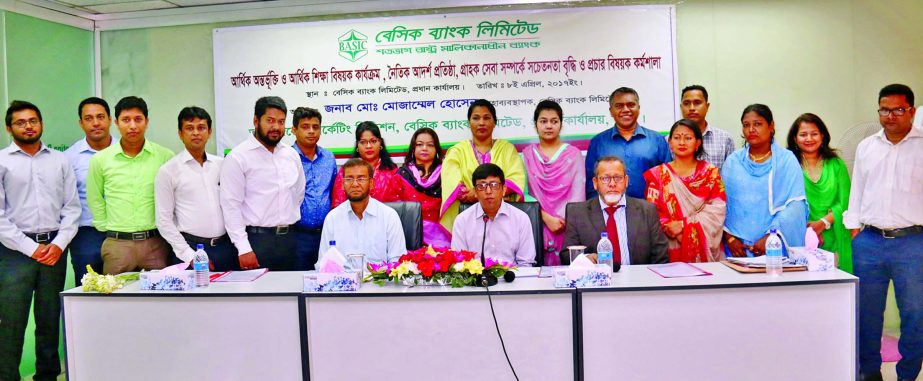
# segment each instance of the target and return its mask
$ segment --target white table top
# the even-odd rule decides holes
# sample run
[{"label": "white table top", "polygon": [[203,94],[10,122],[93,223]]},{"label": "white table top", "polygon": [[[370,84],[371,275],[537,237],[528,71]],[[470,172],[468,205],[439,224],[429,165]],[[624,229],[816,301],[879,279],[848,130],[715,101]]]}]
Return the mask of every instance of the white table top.
[{"label": "white table top", "polygon": [[[725,287],[743,287],[843,282],[856,282],[857,278],[840,270],[824,272],[787,272],[776,278],[761,273],[749,274],[739,273],[720,263],[694,264],[714,275],[708,276],[673,278],[664,278],[641,265],[623,267],[620,272],[613,274],[613,285],[609,287],[583,289],[581,291],[606,292],[670,289],[687,289]],[[209,287],[178,292],[160,291],[139,291],[139,282],[130,282],[112,295],[119,296],[193,296],[210,295],[221,296],[300,295],[303,289],[303,272],[270,272],[253,282],[223,282],[211,283]],[[447,286],[426,286],[406,287],[389,283],[382,287],[366,282],[359,291],[340,293],[305,293],[311,297],[352,296],[415,296],[457,294],[482,294],[485,290],[475,287],[453,288]],[[489,290],[500,294],[533,293],[568,293],[574,290],[553,288],[552,278],[520,277],[508,284],[502,280]],[[98,295],[94,293],[84,293],[80,287],[62,292],[63,296]]]}]

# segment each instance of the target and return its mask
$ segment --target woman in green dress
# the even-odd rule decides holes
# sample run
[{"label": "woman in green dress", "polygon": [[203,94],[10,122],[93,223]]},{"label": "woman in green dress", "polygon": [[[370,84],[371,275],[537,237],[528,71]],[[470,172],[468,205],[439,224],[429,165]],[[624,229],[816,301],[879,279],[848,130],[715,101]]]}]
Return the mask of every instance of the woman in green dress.
[{"label": "woman in green dress", "polygon": [[830,147],[830,134],[824,122],[815,114],[805,112],[794,121],[788,134],[788,149],[793,152],[803,168],[806,195],[809,208],[809,221],[807,225],[817,234],[822,249],[837,253],[838,267],[843,270],[852,273],[851,242],[850,233],[842,223],[843,212],[848,206],[850,187],[849,175],[843,160],[838,157],[836,150]]}]

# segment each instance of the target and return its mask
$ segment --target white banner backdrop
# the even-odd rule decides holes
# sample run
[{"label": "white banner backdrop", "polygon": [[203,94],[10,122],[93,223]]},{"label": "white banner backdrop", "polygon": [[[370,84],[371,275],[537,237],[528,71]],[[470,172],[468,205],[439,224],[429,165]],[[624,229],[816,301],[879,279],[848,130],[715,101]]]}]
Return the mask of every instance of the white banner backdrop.
[{"label": "white banner backdrop", "polygon": [[[537,140],[533,120],[534,107],[541,99],[555,98],[564,107],[563,137],[582,147],[591,136],[613,125],[606,100],[613,90],[624,85],[636,89],[640,95],[642,126],[665,131],[677,118],[677,66],[675,60],[675,7],[671,6],[601,7],[531,11],[490,12],[367,19],[215,29],[213,34],[215,73],[217,151],[224,153],[252,134],[253,105],[260,96],[273,95],[283,97],[290,111],[299,106],[315,107],[323,113],[321,145],[340,155],[352,154],[355,126],[366,119],[378,123],[392,154],[404,151],[414,130],[423,127],[435,128],[445,149],[453,143],[470,137],[466,115],[469,102],[482,97],[495,103],[498,115],[494,136],[522,144]],[[289,129],[283,142],[291,145],[294,140]]]}]

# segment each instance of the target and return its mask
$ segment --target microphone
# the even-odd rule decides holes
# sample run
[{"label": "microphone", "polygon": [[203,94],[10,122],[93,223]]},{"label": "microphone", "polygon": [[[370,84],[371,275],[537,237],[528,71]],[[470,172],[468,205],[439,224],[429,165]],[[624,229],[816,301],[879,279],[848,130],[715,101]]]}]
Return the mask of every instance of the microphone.
[{"label": "microphone", "polygon": [[507,271],[506,271],[503,277],[506,282],[513,282],[516,276],[515,272],[509,270]]},{"label": "microphone", "polygon": [[[482,274],[476,277],[476,283],[478,286],[487,287],[495,285],[498,283],[498,279],[495,276],[482,272]],[[484,227],[482,235],[482,241],[480,254],[480,258],[482,266],[486,269],[486,265],[484,251],[486,239],[486,233],[487,223],[489,219],[488,215],[485,212],[481,217],[484,223]]]}]

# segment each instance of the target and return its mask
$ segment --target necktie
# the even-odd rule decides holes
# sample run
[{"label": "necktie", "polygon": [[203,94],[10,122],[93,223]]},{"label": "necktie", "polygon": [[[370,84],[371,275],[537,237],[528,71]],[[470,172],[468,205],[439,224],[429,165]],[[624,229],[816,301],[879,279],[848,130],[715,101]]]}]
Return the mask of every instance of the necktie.
[{"label": "necktie", "polygon": [[621,263],[621,254],[619,240],[618,230],[615,219],[614,214],[623,205],[619,205],[615,206],[610,206],[605,208],[605,212],[607,213],[608,217],[606,224],[606,229],[609,239],[613,246],[613,263]]}]

